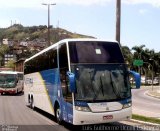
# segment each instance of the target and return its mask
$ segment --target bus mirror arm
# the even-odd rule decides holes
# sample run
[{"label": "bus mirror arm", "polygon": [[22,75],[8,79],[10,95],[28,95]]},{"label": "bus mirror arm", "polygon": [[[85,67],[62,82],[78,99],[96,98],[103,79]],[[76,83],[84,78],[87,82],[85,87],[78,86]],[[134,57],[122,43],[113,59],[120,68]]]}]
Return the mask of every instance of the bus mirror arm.
[{"label": "bus mirror arm", "polygon": [[70,72],[69,70],[67,73],[67,75],[69,79],[69,84],[70,90],[73,94],[74,93],[76,92],[75,79],[75,74]]},{"label": "bus mirror arm", "polygon": [[137,89],[139,89],[141,85],[141,78],[140,74],[134,71],[129,71],[129,75],[130,74],[134,77],[136,88]]}]

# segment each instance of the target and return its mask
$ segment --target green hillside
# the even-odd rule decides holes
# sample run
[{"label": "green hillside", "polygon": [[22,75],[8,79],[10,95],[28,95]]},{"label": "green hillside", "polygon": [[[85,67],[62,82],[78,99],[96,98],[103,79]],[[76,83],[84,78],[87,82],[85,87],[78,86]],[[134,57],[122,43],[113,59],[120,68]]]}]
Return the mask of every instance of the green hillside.
[{"label": "green hillside", "polygon": [[[48,31],[47,26],[43,25],[27,27],[21,26],[23,25],[16,24],[7,28],[0,28],[0,41],[1,41],[5,38],[7,38],[11,40],[18,41],[27,41],[25,40],[33,41],[35,39],[44,38],[47,42],[47,33]],[[60,28],[54,28],[50,27],[50,32],[51,42],[55,43],[56,42],[62,39],[67,38],[92,38],[94,37],[79,34],[70,32],[64,29]]]},{"label": "green hillside", "polygon": [[[28,58],[32,56],[45,48],[46,48],[48,41],[48,30],[47,26],[43,25],[27,27],[25,27],[19,24],[14,24],[14,25],[7,28],[0,28],[0,66],[4,66],[6,62],[5,61],[5,54],[10,54],[14,55],[14,59],[12,62],[13,64],[13,61],[16,61],[22,58]],[[60,28],[56,28],[50,27],[50,40],[52,44],[53,44],[60,40],[67,38],[95,38],[93,37],[84,35],[70,32],[64,29]],[[8,41],[8,45],[2,44],[3,43],[3,39],[5,39],[5,42]],[[26,43],[29,45],[25,46],[24,46],[20,43]]]}]

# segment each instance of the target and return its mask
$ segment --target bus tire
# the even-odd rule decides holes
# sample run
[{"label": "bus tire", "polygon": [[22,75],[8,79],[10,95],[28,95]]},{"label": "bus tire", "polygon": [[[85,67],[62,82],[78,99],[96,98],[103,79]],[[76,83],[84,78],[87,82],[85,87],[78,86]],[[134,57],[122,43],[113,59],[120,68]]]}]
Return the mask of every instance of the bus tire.
[{"label": "bus tire", "polygon": [[57,123],[60,124],[62,123],[61,115],[61,111],[59,106],[57,106],[56,111],[56,115],[55,113]]},{"label": "bus tire", "polygon": [[34,110],[35,106],[34,107],[34,102],[33,95],[30,100],[30,108]]}]

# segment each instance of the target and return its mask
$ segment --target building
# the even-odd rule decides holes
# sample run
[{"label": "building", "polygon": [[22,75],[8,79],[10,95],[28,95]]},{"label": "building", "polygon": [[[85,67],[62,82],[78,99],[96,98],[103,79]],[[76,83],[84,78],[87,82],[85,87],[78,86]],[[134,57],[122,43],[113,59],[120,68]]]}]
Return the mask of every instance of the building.
[{"label": "building", "polygon": [[7,39],[3,39],[2,44],[10,46],[13,46],[14,42],[15,41],[10,40],[6,38]]},{"label": "building", "polygon": [[6,45],[8,45],[8,39],[3,39],[3,42],[2,43]]},{"label": "building", "polygon": [[25,47],[29,46],[28,45],[28,42],[26,42],[22,41],[22,43],[21,41],[19,45]]},{"label": "building", "polygon": [[15,71],[22,72],[23,72],[24,68],[24,63],[25,59],[23,58],[19,59],[19,60],[15,62]]},{"label": "building", "polygon": [[15,60],[16,56],[12,54],[8,54],[10,53],[6,54],[5,53],[3,60],[3,62],[2,62],[4,66],[9,62],[7,61]]}]

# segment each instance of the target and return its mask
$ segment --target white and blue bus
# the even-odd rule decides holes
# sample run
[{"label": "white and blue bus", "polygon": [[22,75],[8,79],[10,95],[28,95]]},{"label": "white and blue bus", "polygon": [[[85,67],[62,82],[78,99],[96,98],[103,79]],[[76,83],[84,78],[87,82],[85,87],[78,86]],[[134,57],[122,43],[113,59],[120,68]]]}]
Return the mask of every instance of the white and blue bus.
[{"label": "white and blue bus", "polygon": [[77,125],[89,124],[104,123],[125,120],[131,118],[132,110],[131,88],[129,81],[129,74],[133,75],[135,79],[137,88],[141,87],[140,86],[140,75],[134,71],[129,72],[125,63],[119,44],[115,41],[107,41],[95,39],[65,39],[45,49],[26,60],[24,64],[24,79],[25,77],[24,88],[25,100],[27,104],[31,106],[32,108],[36,107],[49,113],[55,116],[58,122],[65,121],[72,124]]}]

